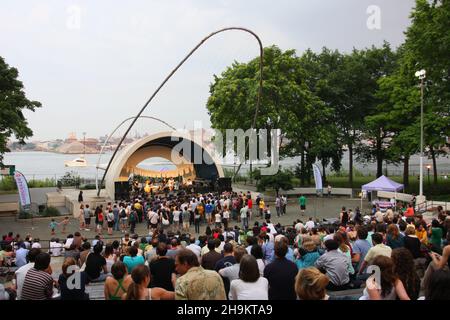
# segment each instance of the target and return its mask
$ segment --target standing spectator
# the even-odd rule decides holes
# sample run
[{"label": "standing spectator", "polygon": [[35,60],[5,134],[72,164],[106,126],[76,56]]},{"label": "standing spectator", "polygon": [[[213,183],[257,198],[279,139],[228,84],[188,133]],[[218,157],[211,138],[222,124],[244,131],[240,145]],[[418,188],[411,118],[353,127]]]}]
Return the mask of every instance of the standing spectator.
[{"label": "standing spectator", "polygon": [[112,208],[114,219],[114,226],[113,230],[116,231],[120,231],[119,226],[119,219],[120,221],[119,212],[120,212],[118,207],[117,206],[116,202],[113,206],[113,210]]},{"label": "standing spectator", "polygon": [[85,223],[85,230],[88,231],[89,231],[91,220],[91,211],[89,207],[89,204],[86,204],[84,210],[84,214],[83,212]]},{"label": "standing spectator", "polygon": [[282,215],[285,215],[286,213],[287,201],[287,197],[286,195],[282,195],[281,199],[282,201],[281,200],[282,208],[282,212],[281,210]]},{"label": "standing spectator", "polygon": [[51,258],[49,254],[41,252],[36,256],[35,260],[34,267],[29,270],[28,271],[25,276],[21,293],[21,300],[50,300],[53,295],[53,291],[54,281],[51,275],[52,274],[52,270],[50,266],[50,262]]},{"label": "standing spectator", "polygon": [[281,208],[282,204],[281,203],[281,199],[279,195],[278,194],[275,201],[275,205],[277,217],[280,217],[281,215]]},{"label": "standing spectator", "polygon": [[260,275],[260,274],[256,260],[252,255],[245,255],[241,260],[240,264],[239,279],[233,280],[231,283],[230,287],[229,300],[268,300],[268,280]]},{"label": "standing spectator", "polygon": [[264,270],[264,277],[269,281],[269,290],[268,294],[270,300],[296,300],[296,294],[294,289],[295,279],[298,270],[296,265],[291,261],[287,260],[285,257],[288,250],[288,246],[286,241],[283,239],[275,243],[274,249],[276,257],[274,261],[266,266]]},{"label": "standing spectator", "polygon": [[248,228],[248,207],[247,205],[242,208],[241,208],[240,212],[240,216],[242,224],[242,228],[245,230],[249,229]]},{"label": "standing spectator", "polygon": [[320,257],[316,262],[315,265],[319,270],[324,271],[330,280],[330,282],[327,287],[327,289],[333,291],[344,290],[349,288],[350,281],[348,269],[349,269],[347,257],[342,253],[337,250],[339,246],[338,242],[334,240],[328,240],[324,242],[327,252]]},{"label": "standing spectator", "polygon": [[182,231],[186,231],[185,232],[189,231],[190,223],[190,212],[188,211],[186,206],[183,207],[182,216],[182,222],[183,226]]},{"label": "standing spectator", "polygon": [[109,209],[106,216],[107,223],[108,229],[108,234],[111,235],[112,235],[112,232],[115,225],[115,217],[112,209]]},{"label": "standing spectator", "polygon": [[332,188],[330,184],[328,184],[327,189],[328,198],[329,197],[331,197]]},{"label": "standing spectator", "polygon": [[226,300],[224,285],[220,276],[217,272],[203,269],[200,265],[196,255],[190,250],[182,249],[176,257],[175,266],[177,271],[181,276],[176,280],[175,297],[176,300]]},{"label": "standing spectator", "polygon": [[80,190],[78,197],[78,202],[81,203],[83,202],[83,191]]},{"label": "standing spectator", "polygon": [[298,200],[299,202],[301,213],[303,215],[305,214],[306,206],[306,197],[303,195],[301,195]]}]

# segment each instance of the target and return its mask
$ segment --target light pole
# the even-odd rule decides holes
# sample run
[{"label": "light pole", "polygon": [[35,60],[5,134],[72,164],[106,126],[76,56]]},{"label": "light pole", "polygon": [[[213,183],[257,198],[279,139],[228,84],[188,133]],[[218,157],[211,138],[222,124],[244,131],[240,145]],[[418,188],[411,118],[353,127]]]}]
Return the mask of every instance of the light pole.
[{"label": "light pole", "polygon": [[420,172],[419,195],[422,199],[423,195],[423,94],[424,80],[426,76],[426,72],[423,68],[422,70],[415,72],[415,76],[419,78],[420,82],[421,94],[421,117],[420,124],[421,128],[420,141]]}]

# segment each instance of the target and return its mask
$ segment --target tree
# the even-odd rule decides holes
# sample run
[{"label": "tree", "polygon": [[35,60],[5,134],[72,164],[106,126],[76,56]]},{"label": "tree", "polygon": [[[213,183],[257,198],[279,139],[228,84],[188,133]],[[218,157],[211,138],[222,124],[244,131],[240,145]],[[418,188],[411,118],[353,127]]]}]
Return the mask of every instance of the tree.
[{"label": "tree", "polygon": [[363,76],[365,79],[364,92],[366,107],[366,114],[363,125],[360,131],[360,136],[355,149],[358,161],[367,162],[375,161],[377,165],[377,177],[382,176],[382,165],[387,156],[387,150],[393,134],[386,127],[390,125],[387,120],[391,121],[395,119],[387,119],[380,110],[379,104],[384,101],[377,95],[379,88],[379,80],[391,75],[395,69],[397,61],[397,56],[391,49],[389,44],[386,41],[381,48],[373,47],[359,52],[359,58],[362,59],[362,63],[365,67]]},{"label": "tree", "polygon": [[[450,49],[450,30],[448,26],[450,19],[450,0],[435,0],[431,2],[424,0],[416,0],[416,6],[411,15],[412,22],[406,32],[404,63],[414,72],[423,68],[427,71],[426,80],[426,89],[424,95],[424,142],[428,149],[428,155],[432,157],[434,182],[437,183],[437,171],[436,158],[439,154],[441,148],[445,143],[445,137],[450,135],[450,71],[450,60],[448,56]],[[420,99],[416,103],[420,106]]]},{"label": "tree", "polygon": [[[282,140],[285,140],[280,151],[280,156],[289,156],[298,148],[300,141],[304,141],[304,132],[314,127],[312,117],[319,101],[312,95],[304,81],[306,77],[294,50],[281,51],[278,47],[272,46],[264,49],[263,87],[261,103],[256,123],[256,128],[265,129],[269,131],[273,129],[282,129]],[[241,129],[246,130],[250,128],[254,117],[259,83],[259,59],[257,58],[247,63],[241,63],[235,62],[219,76],[214,76],[214,81],[210,86],[210,96],[207,102],[207,107],[213,128],[221,130],[223,135],[225,129]]]},{"label": "tree", "polygon": [[257,192],[265,191],[268,187],[272,188],[276,191],[276,195],[279,196],[279,190],[281,189],[285,190],[289,190],[293,189],[292,177],[293,173],[287,170],[282,170],[280,169],[275,175],[267,176],[260,176],[258,180],[257,187]]},{"label": "tree", "polygon": [[28,123],[23,114],[24,109],[35,111],[35,108],[41,107],[41,103],[36,101],[31,101],[26,98],[23,88],[22,82],[18,80],[18,73],[17,69],[9,66],[1,56],[0,59],[0,164],[2,164],[3,154],[10,151],[7,147],[8,140],[13,134],[18,139],[21,144],[25,143],[24,139],[31,137],[33,134],[32,130],[28,127]]}]

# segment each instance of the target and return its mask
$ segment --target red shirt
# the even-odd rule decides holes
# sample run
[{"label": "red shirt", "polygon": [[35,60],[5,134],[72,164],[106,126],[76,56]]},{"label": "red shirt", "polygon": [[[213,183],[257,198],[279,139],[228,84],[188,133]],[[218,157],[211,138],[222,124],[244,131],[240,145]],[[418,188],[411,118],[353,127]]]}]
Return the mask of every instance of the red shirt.
[{"label": "red shirt", "polygon": [[248,207],[250,209],[252,209],[252,200],[250,199],[248,199],[248,203],[247,201]]},{"label": "red shirt", "polygon": [[414,209],[412,207],[408,207],[406,211],[405,212],[405,217],[413,217],[414,215]]}]

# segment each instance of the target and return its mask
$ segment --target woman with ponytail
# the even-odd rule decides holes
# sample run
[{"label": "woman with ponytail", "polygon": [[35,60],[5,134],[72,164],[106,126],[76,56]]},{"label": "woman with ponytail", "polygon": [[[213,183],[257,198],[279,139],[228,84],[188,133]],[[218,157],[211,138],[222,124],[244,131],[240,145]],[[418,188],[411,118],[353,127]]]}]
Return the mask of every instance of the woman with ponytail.
[{"label": "woman with ponytail", "polygon": [[124,296],[124,300],[174,300],[175,297],[174,292],[166,290],[162,288],[148,288],[150,281],[150,272],[149,268],[145,265],[138,265],[132,270],[131,274],[132,282],[128,287],[127,292]]}]

